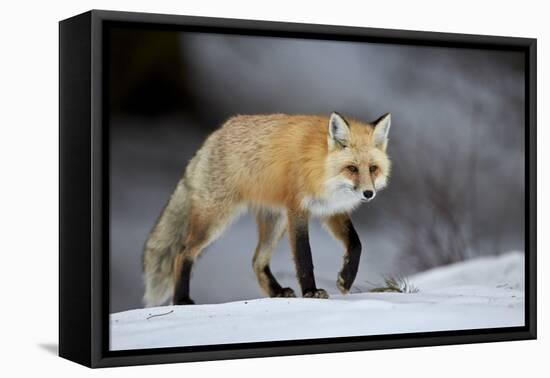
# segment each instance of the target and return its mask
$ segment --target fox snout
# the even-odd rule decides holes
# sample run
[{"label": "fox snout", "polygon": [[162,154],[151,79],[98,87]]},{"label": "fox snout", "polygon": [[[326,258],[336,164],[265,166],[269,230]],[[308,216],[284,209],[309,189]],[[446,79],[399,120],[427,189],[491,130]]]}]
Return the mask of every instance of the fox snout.
[{"label": "fox snout", "polygon": [[375,198],[376,194],[376,192],[372,190],[366,190],[362,193],[363,195],[363,200],[364,202],[368,202]]},{"label": "fox snout", "polygon": [[367,201],[373,200],[376,195],[376,192],[372,190],[367,190],[363,192],[363,198]]}]

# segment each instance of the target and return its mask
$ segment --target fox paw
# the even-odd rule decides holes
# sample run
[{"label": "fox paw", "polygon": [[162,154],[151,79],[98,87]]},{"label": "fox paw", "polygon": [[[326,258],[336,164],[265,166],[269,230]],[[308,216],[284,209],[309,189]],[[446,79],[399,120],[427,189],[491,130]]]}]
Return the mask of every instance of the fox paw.
[{"label": "fox paw", "polygon": [[177,300],[173,301],[174,305],[194,305],[195,303],[193,300],[187,297],[188,298],[181,298]]},{"label": "fox paw", "polygon": [[328,293],[323,289],[316,289],[314,290],[305,292],[303,295],[304,298],[315,298],[328,299],[329,297]]},{"label": "fox paw", "polygon": [[295,293],[293,289],[288,287],[284,287],[286,288],[282,288],[280,292],[276,293],[275,297],[294,298],[296,297]]},{"label": "fox paw", "polygon": [[349,286],[345,281],[341,275],[339,275],[337,281],[336,285],[339,290],[342,294],[347,294],[349,291]]}]

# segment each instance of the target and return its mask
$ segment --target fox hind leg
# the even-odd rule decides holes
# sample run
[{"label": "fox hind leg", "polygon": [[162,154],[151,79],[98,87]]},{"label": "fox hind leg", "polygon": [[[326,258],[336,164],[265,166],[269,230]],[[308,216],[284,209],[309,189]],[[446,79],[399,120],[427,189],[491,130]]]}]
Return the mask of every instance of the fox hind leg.
[{"label": "fox hind leg", "polygon": [[258,228],[258,242],[253,259],[253,268],[257,276],[258,283],[264,292],[271,297],[295,297],[294,291],[290,288],[283,288],[276,280],[271,271],[269,266],[273,250],[284,234],[286,227],[286,218],[280,212],[265,210],[262,209],[256,212],[256,217]]},{"label": "fox hind leg", "polygon": [[190,297],[190,279],[193,266],[202,251],[213,241],[219,236],[234,214],[235,209],[225,210],[221,210],[218,207],[215,211],[203,209],[200,212],[193,209],[191,210],[189,223],[185,239],[182,250],[176,256],[174,262],[174,286],[173,305],[179,305],[194,304],[194,302]]}]

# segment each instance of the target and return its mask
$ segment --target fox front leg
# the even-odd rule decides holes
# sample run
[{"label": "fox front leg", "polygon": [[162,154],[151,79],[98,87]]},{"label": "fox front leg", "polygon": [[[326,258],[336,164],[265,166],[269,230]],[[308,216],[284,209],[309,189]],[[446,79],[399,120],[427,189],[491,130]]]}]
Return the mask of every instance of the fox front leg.
[{"label": "fox front leg", "polygon": [[323,289],[318,289],[315,283],[314,270],[308,233],[308,218],[307,214],[301,213],[297,213],[289,211],[288,216],[288,232],[291,249],[296,269],[297,276],[302,292],[303,297],[308,298],[328,298],[328,293]]},{"label": "fox front leg", "polygon": [[358,235],[348,214],[340,214],[332,216],[325,220],[325,221],[333,236],[343,244],[345,248],[343,265],[338,275],[337,282],[337,287],[344,295],[349,291],[357,275],[359,265],[362,246]]}]

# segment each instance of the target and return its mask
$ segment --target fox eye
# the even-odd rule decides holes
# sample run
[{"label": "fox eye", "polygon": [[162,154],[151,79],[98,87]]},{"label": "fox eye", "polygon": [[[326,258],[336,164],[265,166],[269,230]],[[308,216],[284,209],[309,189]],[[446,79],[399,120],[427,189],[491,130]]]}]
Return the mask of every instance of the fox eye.
[{"label": "fox eye", "polygon": [[357,173],[358,172],[358,168],[356,166],[350,165],[346,167],[349,171],[353,173]]},{"label": "fox eye", "polygon": [[374,173],[378,170],[378,166],[374,165],[371,165],[369,168],[370,173]]}]

